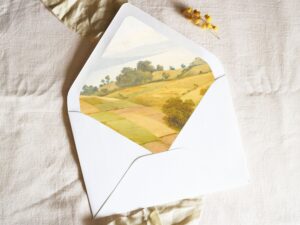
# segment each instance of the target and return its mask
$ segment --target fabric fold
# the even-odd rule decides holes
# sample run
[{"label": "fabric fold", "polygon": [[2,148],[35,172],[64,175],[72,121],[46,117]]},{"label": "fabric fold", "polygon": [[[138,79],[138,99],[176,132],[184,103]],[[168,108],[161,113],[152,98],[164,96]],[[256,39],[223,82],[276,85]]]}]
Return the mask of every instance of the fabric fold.
[{"label": "fabric fold", "polygon": [[114,1],[106,0],[45,0],[41,0],[48,9],[60,20],[67,26],[71,29],[78,33],[82,36],[94,39],[98,39],[109,24],[112,19],[120,7],[124,3],[128,1],[124,0],[112,0]]},{"label": "fabric fold", "polygon": [[197,198],[187,199],[159,206],[135,210],[126,214],[114,215],[103,218],[97,219],[95,221],[97,225],[97,223],[105,225],[194,225],[199,224],[200,214],[201,214],[203,201],[201,197]]}]

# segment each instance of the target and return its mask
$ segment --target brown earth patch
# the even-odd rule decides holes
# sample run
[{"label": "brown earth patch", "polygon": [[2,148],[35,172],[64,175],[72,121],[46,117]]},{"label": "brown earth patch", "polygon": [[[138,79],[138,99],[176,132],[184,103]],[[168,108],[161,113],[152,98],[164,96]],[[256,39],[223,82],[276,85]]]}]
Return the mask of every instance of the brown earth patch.
[{"label": "brown earth patch", "polygon": [[171,145],[174,141],[178,135],[178,133],[174,134],[173,134],[165,136],[160,138],[162,142],[166,143],[167,145]]},{"label": "brown earth patch", "polygon": [[153,153],[157,153],[161,152],[166,151],[168,150],[169,146],[159,141],[155,141],[157,142],[150,142],[146,144],[143,145],[144,147],[148,149]]}]

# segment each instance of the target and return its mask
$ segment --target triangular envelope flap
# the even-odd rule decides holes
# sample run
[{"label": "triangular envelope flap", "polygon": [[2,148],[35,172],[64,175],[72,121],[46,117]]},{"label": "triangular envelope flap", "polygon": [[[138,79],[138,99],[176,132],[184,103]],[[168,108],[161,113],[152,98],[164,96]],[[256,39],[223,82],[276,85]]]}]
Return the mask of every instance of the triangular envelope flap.
[{"label": "triangular envelope flap", "polygon": [[[240,139],[237,124],[226,78],[224,77],[219,79],[212,85],[197,109],[193,114],[178,140],[174,143],[173,147],[179,149],[162,153],[145,156],[138,158],[132,165],[118,186],[104,205],[100,210],[97,216],[105,216],[110,214],[124,212],[141,207],[145,207],[173,201],[178,199],[195,196],[202,194],[225,189],[248,183],[248,176],[244,161]],[[183,145],[185,149],[180,149]]]},{"label": "triangular envelope flap", "polygon": [[[231,146],[236,147],[232,151],[232,154],[239,154],[241,148],[242,148],[238,129],[237,120],[234,109],[228,84],[227,78],[224,76],[214,81],[199,104],[173,143],[171,148],[178,148],[185,147],[192,150],[199,151],[206,151],[211,148],[217,150],[215,157],[225,157],[219,154],[223,146]],[[209,153],[213,153],[210,149]],[[237,150],[237,152],[233,152],[233,151]]]},{"label": "triangular envelope flap", "polygon": [[86,186],[93,215],[97,212],[99,208],[105,201],[133,161],[138,157],[142,155],[149,154],[149,152],[133,142],[128,141],[128,139],[93,119],[79,112],[69,112],[70,119],[75,141],[78,154]]}]

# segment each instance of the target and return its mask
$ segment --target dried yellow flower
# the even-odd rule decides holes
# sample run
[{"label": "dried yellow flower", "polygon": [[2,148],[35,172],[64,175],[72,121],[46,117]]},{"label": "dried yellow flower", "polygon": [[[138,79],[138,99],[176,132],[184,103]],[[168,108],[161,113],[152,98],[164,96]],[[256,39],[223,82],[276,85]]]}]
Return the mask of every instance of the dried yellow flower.
[{"label": "dried yellow flower", "polygon": [[192,19],[193,23],[197,25],[201,23],[199,22],[202,20],[198,19],[193,19],[193,21]]},{"label": "dried yellow flower", "polygon": [[212,29],[216,31],[218,30],[218,27],[214,25],[212,25]]},{"label": "dried yellow flower", "polygon": [[207,22],[211,22],[211,15],[210,17],[207,13],[204,17],[205,18]]},{"label": "dried yellow flower", "polygon": [[189,8],[186,9],[188,13],[192,13],[193,9],[189,7]]},{"label": "dried yellow flower", "polygon": [[211,31],[211,30],[216,31],[218,30],[218,27],[215,25],[211,24],[212,19],[210,15],[209,14],[205,14],[204,17],[201,17],[201,13],[200,11],[196,9],[192,9],[190,6],[189,8],[187,8],[182,11],[184,16],[188,19],[190,19],[193,23],[194,24],[198,26],[202,29],[209,29],[213,35],[219,38],[217,34],[216,33]]},{"label": "dried yellow flower", "polygon": [[200,11],[196,10],[194,10],[193,13],[193,17],[196,18],[200,18],[201,14],[200,16]]},{"label": "dried yellow flower", "polygon": [[192,8],[187,8],[183,10],[183,14],[186,18],[191,19],[192,18],[192,14],[193,12]]},{"label": "dried yellow flower", "polygon": [[202,23],[200,27],[203,29],[208,29],[208,24],[206,23]]}]

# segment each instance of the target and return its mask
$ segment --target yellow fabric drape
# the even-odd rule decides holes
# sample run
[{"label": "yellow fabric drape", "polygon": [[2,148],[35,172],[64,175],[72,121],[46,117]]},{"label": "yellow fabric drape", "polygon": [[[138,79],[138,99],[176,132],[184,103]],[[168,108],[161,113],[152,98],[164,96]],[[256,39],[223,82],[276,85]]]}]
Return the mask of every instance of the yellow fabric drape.
[{"label": "yellow fabric drape", "polygon": [[41,0],[48,9],[60,20],[67,26],[73,30],[77,32],[82,36],[98,39],[109,24],[112,19],[120,7],[124,3],[128,1],[124,0]]}]

